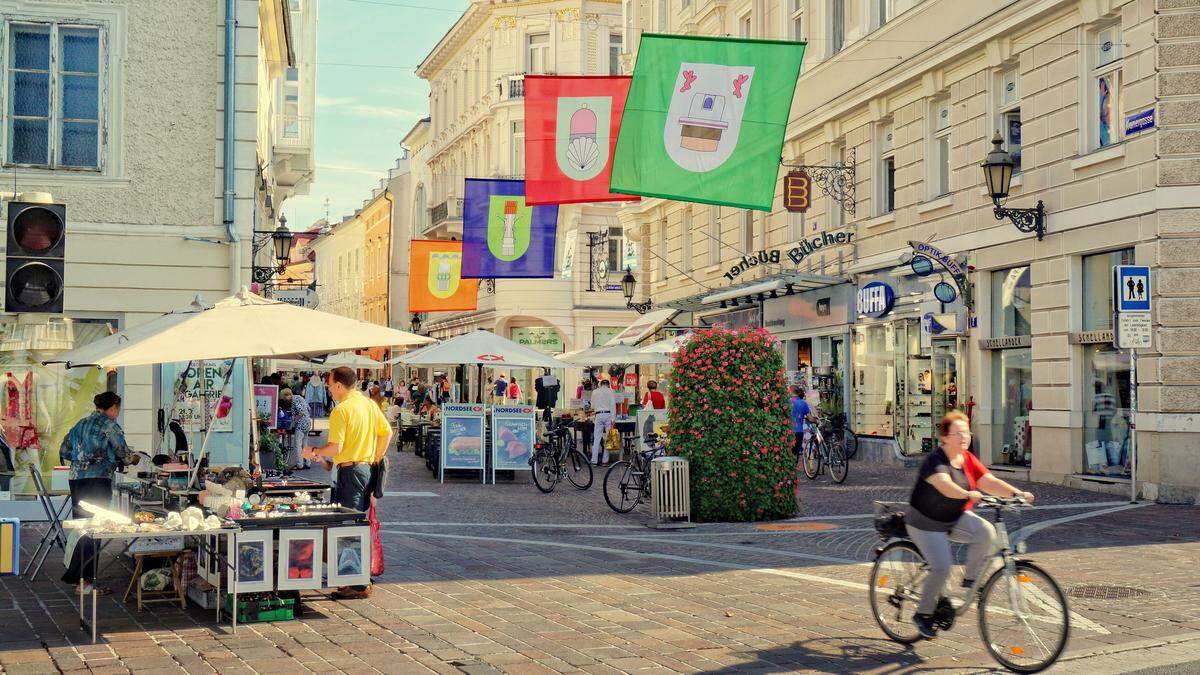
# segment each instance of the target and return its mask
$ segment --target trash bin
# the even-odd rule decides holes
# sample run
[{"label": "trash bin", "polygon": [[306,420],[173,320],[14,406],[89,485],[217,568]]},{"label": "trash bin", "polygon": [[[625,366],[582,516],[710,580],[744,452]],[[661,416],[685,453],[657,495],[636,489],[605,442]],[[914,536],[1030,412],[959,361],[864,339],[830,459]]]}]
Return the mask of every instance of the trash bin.
[{"label": "trash bin", "polygon": [[694,527],[690,521],[690,482],[688,461],[680,457],[667,456],[654,459],[651,463],[650,477],[651,481],[652,527],[665,529]]}]

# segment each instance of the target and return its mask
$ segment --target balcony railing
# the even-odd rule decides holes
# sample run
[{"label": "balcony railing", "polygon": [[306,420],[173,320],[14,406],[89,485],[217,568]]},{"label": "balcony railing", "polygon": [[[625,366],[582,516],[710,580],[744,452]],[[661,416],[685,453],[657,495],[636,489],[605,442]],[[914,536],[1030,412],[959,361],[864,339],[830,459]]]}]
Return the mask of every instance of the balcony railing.
[{"label": "balcony railing", "polygon": [[276,145],[286,147],[307,147],[312,145],[312,119],[308,117],[280,113],[276,117]]},{"label": "balcony railing", "polygon": [[524,96],[524,73],[518,73],[501,76],[497,81],[496,87],[497,87],[498,100],[507,100],[522,99]]},{"label": "balcony railing", "polygon": [[461,198],[450,198],[430,209],[430,227],[434,228],[449,220],[462,220],[463,204],[464,200]]}]

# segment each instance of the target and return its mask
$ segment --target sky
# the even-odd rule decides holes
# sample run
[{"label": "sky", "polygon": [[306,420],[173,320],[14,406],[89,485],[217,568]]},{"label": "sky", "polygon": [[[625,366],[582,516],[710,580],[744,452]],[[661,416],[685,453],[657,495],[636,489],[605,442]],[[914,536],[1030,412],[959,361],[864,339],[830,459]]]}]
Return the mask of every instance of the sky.
[{"label": "sky", "polygon": [[468,0],[319,0],[318,10],[315,139],[316,174],[307,195],[287,199],[282,209],[292,230],[306,229],[325,215],[327,197],[329,219],[334,223],[361,206],[401,154],[400,141],[419,119],[428,115],[428,85],[414,74],[416,67],[468,6]]}]

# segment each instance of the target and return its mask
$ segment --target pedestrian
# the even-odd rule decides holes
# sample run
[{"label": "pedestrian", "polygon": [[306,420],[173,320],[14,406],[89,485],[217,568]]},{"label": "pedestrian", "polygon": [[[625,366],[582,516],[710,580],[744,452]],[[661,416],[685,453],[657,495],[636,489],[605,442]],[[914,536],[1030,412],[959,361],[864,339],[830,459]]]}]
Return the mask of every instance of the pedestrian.
[{"label": "pedestrian", "polygon": [[504,404],[508,389],[508,382],[505,378],[505,375],[502,373],[494,380],[492,392],[493,398],[493,403],[497,405],[502,405]]},{"label": "pedestrian", "polygon": [[[595,466],[600,458],[599,451],[608,429],[612,427],[615,402],[615,396],[607,379],[600,381],[599,388],[591,393],[591,406],[594,413],[591,463]],[[603,462],[608,464],[609,456],[608,450],[606,446],[603,455]]]},{"label": "pedestrian", "polygon": [[384,398],[389,401],[394,398],[394,384],[392,378],[389,377],[384,380],[382,385]]},{"label": "pedestrian", "polygon": [[507,400],[510,406],[519,404],[521,396],[523,392],[515,377],[513,377],[509,384],[507,392]]},{"label": "pedestrian", "polygon": [[381,388],[377,385],[371,385],[368,391],[368,398],[372,401],[379,407],[381,411],[386,410],[387,404],[383,396]]},{"label": "pedestrian", "polygon": [[647,384],[647,391],[644,395],[642,401],[643,407],[653,410],[666,410],[666,404],[665,396],[658,390],[658,383],[651,379]]},{"label": "pedestrian", "polygon": [[[330,458],[338,470],[334,490],[334,500],[343,507],[368,513],[372,505],[369,492],[373,469],[385,456],[392,436],[392,430],[380,408],[355,389],[356,378],[354,371],[345,366],[332,370],[329,388],[338,404],[330,418],[328,441],[323,447],[309,449],[308,456],[323,461]],[[360,599],[371,595],[371,585],[338,588],[333,594],[334,599]]]},{"label": "pedestrian", "polygon": [[803,386],[793,384],[790,388],[791,397],[790,402],[790,414],[792,421],[792,426],[795,438],[793,450],[798,459],[801,454],[805,434],[807,430],[808,420],[811,415],[811,409],[805,398]]},{"label": "pedestrian", "polygon": [[294,394],[302,395],[303,391],[303,383],[298,373],[293,373],[289,382],[288,387]]},{"label": "pedestrian", "polygon": [[424,401],[424,393],[418,376],[414,374],[407,388],[408,394],[408,399],[412,405],[414,410],[419,412],[421,406]]},{"label": "pedestrian", "polygon": [[302,457],[302,453],[307,436],[312,427],[308,401],[304,397],[293,394],[290,390],[285,389],[280,392],[279,403],[280,409],[290,412],[290,424],[286,430],[288,454],[286,465],[289,470],[298,470],[310,468],[310,462]]},{"label": "pedestrian", "polygon": [[[122,428],[117,421],[121,408],[121,397],[113,392],[103,392],[93,398],[94,410],[71,428],[60,445],[60,462],[70,464],[69,483],[74,518],[88,518],[92,516],[79,506],[85,501],[92,505],[109,508],[112,497],[113,475],[127,464],[137,464],[141,458],[128,447]],[[62,578],[65,583],[74,584],[79,593],[91,592],[94,580],[86,576],[83,550],[96,552],[95,543],[89,538],[80,538],[69,542],[67,568]],[[96,588],[98,593],[108,593],[107,589]]]}]

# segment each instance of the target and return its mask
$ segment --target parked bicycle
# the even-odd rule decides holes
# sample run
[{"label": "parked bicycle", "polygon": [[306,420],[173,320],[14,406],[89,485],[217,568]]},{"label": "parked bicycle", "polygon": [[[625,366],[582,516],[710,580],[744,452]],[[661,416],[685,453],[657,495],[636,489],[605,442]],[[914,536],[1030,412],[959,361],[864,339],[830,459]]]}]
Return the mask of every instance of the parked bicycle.
[{"label": "parked bicycle", "polygon": [[651,494],[651,486],[649,477],[650,463],[656,457],[665,453],[665,449],[656,434],[645,434],[645,443],[650,446],[649,450],[632,450],[629,460],[623,459],[612,465],[607,472],[604,481],[604,497],[610,508],[619,513],[628,513],[641,504],[649,501]]},{"label": "parked bicycle", "polygon": [[828,467],[830,476],[837,483],[843,483],[847,478],[849,461],[840,438],[833,437],[833,442],[826,440],[829,436],[829,428],[822,425],[809,423],[809,431],[802,443],[801,462],[805,474],[808,479],[812,480],[822,473],[824,468]]},{"label": "parked bicycle", "polygon": [[841,442],[847,460],[852,459],[856,456],[858,445],[858,440],[857,436],[847,425],[846,415],[843,413],[836,413],[830,417],[830,426],[826,434],[826,438],[832,443]]},{"label": "parked bicycle", "polygon": [[545,493],[551,493],[564,477],[575,487],[582,490],[588,489],[593,483],[593,470],[589,461],[576,447],[572,428],[569,422],[552,420],[543,439],[534,445],[534,453],[529,460],[536,488]]},{"label": "parked bicycle", "polygon": [[[1015,672],[1034,673],[1049,667],[1059,658],[1067,643],[1070,617],[1066,598],[1056,581],[1042,568],[1021,556],[1025,550],[1024,541],[1012,546],[1003,515],[1008,510],[1029,505],[1024,499],[986,496],[976,506],[993,510],[997,540],[993,561],[1001,564],[991,575],[982,574],[955,598],[939,598],[933,621],[940,630],[948,630],[974,603],[978,602],[978,625],[985,648],[1004,667]],[[902,511],[907,505],[876,502],[876,526],[881,538],[870,577],[869,598],[872,613],[883,632],[896,642],[911,644],[923,638],[913,622],[928,567],[917,546],[908,538]]]}]

